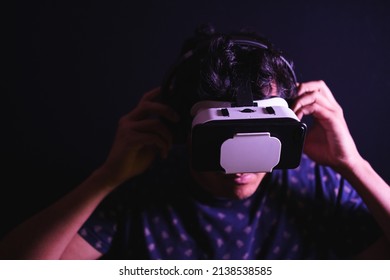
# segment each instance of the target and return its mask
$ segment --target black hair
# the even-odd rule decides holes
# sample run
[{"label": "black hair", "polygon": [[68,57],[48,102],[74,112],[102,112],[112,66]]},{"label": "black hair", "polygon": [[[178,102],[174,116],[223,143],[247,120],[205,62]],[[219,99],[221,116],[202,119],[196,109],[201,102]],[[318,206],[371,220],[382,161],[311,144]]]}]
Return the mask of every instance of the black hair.
[{"label": "black hair", "polygon": [[[292,63],[285,60],[280,51],[275,48],[269,41],[262,36],[252,31],[244,30],[228,33],[217,33],[213,25],[209,24],[202,24],[195,30],[195,34],[183,43],[178,62],[174,66],[163,86],[163,93],[176,111],[185,119],[189,118],[190,108],[197,102],[201,100],[218,100],[234,102],[237,94],[236,87],[242,77],[242,70],[250,74],[250,83],[254,100],[269,98],[274,86],[278,96],[290,101],[296,96],[296,86],[295,75],[292,71]],[[232,38],[241,37],[258,42],[266,48],[262,48],[243,44],[236,44]]]}]

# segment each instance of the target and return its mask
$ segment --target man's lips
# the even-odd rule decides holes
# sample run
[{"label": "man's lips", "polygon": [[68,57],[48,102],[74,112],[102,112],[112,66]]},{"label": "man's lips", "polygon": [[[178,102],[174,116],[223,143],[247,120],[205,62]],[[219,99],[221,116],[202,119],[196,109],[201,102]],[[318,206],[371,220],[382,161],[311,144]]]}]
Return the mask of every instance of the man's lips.
[{"label": "man's lips", "polygon": [[229,179],[233,180],[236,184],[240,185],[244,185],[252,182],[255,176],[255,174],[251,173],[235,173],[237,174],[232,174],[228,175],[229,177]]}]

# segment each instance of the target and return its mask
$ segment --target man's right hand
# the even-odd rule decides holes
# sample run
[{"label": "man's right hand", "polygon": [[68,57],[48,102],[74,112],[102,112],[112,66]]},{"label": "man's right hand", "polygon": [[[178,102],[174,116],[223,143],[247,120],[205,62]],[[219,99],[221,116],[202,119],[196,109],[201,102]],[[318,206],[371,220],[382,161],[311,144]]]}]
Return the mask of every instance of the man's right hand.
[{"label": "man's right hand", "polygon": [[160,89],[156,88],[145,94],[141,99],[137,107],[120,119],[114,142],[110,152],[106,161],[99,170],[108,177],[112,186],[116,186],[133,177],[142,173],[148,168],[158,155],[164,158],[167,156],[172,144],[172,133],[160,119],[166,119],[176,123],[179,119],[178,115],[168,106],[157,101],[159,99]]}]

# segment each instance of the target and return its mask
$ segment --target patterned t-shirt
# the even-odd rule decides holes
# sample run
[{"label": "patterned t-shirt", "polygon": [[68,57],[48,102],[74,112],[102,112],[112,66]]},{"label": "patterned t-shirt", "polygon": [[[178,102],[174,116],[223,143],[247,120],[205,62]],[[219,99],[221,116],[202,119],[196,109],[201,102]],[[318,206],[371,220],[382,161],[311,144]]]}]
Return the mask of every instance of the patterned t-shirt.
[{"label": "patterned t-shirt", "polygon": [[292,170],[276,170],[266,175],[256,192],[248,198],[242,200],[215,198],[204,191],[191,180],[185,159],[181,154],[174,154],[170,159],[159,163],[144,174],[121,187],[106,198],[80,230],[79,234],[107,258],[124,259],[340,259],[351,258],[376,240],[381,233],[365,205],[350,184],[329,168],[317,165],[303,154],[299,168]]}]

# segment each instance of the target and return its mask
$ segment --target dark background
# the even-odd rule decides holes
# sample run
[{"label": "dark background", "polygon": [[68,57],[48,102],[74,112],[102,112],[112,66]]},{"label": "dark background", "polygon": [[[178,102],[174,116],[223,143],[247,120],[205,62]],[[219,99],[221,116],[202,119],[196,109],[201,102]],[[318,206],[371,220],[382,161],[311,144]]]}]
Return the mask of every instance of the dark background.
[{"label": "dark background", "polygon": [[390,90],[389,66],[390,60],[390,19],[387,1],[243,1],[214,1],[210,0],[186,1],[24,1],[15,2],[13,7],[2,7],[2,45],[6,47],[2,52],[2,105],[0,220],[0,235],[76,186],[105,159],[111,144],[119,117],[132,109],[141,94],[160,84],[164,73],[176,57],[181,43],[200,23],[211,22],[221,31],[230,31],[249,26],[270,38],[295,64],[298,80],[303,81],[322,79],[326,82],[342,106],[351,131],[362,154],[389,183],[389,100]]}]

